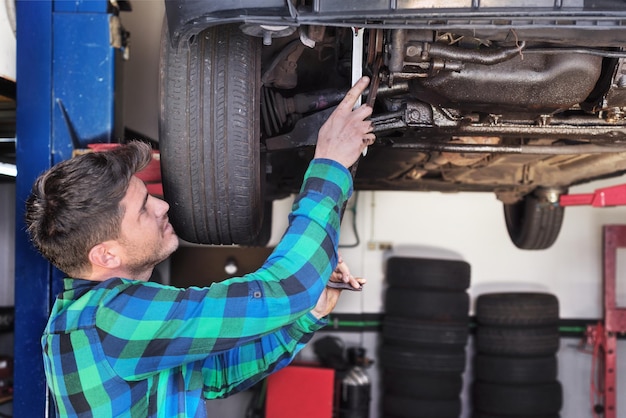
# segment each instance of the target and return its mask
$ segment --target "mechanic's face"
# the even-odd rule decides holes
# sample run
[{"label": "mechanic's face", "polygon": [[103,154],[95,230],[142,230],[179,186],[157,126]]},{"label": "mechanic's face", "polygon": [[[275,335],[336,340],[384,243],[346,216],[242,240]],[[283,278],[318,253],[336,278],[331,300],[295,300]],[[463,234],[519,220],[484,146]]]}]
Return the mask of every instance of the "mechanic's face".
[{"label": "mechanic's face", "polygon": [[125,196],[120,203],[126,207],[121,225],[121,232],[118,241],[124,248],[123,265],[132,275],[141,273],[148,269],[152,269],[155,265],[164,260],[177,249],[179,242],[167,215],[169,208],[168,203],[149,194],[143,182],[133,175]]}]

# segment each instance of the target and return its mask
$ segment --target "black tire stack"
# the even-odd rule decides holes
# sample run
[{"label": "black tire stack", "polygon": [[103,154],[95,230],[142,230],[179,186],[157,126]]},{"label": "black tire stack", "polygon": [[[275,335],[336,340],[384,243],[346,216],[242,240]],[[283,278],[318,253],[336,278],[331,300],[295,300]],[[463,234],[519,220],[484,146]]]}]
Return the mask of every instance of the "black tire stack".
[{"label": "black tire stack", "polygon": [[466,363],[466,348],[469,331],[469,297],[467,292],[470,282],[470,265],[464,261],[418,258],[392,257],[387,261],[386,276],[388,286],[385,296],[385,316],[383,320],[382,341],[380,349],[380,361],[382,381],[382,415],[386,418],[458,418],[461,413],[460,395],[463,385],[463,374]]},{"label": "black tire stack", "polygon": [[483,294],[476,299],[476,317],[477,325],[475,338],[474,379],[472,388],[473,418],[558,418],[562,405],[562,385],[557,379],[557,360],[556,355],[560,343],[558,326],[559,314],[558,300],[554,295],[546,293],[516,292]]}]

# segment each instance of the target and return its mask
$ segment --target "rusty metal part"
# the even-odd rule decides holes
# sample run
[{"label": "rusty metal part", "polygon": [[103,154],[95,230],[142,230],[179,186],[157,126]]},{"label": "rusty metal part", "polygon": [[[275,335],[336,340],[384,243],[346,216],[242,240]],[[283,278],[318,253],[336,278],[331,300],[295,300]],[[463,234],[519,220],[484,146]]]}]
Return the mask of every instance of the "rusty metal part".
[{"label": "rusty metal part", "polygon": [[270,137],[279,134],[291,114],[305,114],[322,110],[335,105],[341,101],[345,95],[347,90],[329,89],[308,93],[297,94],[292,97],[284,97],[277,91],[263,87],[261,90],[261,115],[263,123],[263,130],[266,136]]},{"label": "rusty metal part", "polygon": [[297,62],[305,48],[305,46],[298,38],[285,46],[272,62],[269,67],[262,75],[261,79],[264,86],[286,89],[291,89],[297,86]]},{"label": "rusty metal part", "polygon": [[306,28],[307,36],[312,40],[317,43],[323,41],[326,31],[326,27],[322,25],[308,25],[310,26],[306,26]]},{"label": "rusty metal part", "polygon": [[594,90],[601,75],[603,58],[595,56],[582,54],[563,54],[553,55],[529,54],[522,57],[516,55],[506,61],[491,65],[459,61],[464,65],[460,72],[441,71],[428,77],[413,80],[415,92],[420,92],[420,100],[446,107],[462,109],[471,109],[482,113],[555,114],[572,108],[584,102]]},{"label": "rusty metal part", "polygon": [[[524,124],[475,124],[458,127],[451,125],[455,133],[476,137],[498,137],[576,139],[584,138],[592,143],[586,145],[550,146],[488,145],[451,144],[445,142],[424,142],[422,138],[426,133],[432,138],[438,136],[443,137],[447,136],[446,127],[439,129],[424,124],[415,129],[416,137],[414,142],[392,143],[390,147],[413,149],[419,151],[460,152],[460,153],[565,154],[610,153],[626,151],[626,144],[616,141],[626,141],[626,126],[603,123],[599,120],[582,118],[568,120],[569,123],[561,123],[555,118],[552,125],[545,126]],[[277,151],[315,145],[317,132],[334,108],[329,108],[300,119],[291,132],[266,139],[266,151]],[[397,129],[403,129],[408,126],[402,119],[405,114],[404,110],[374,117],[374,134]],[[595,144],[598,141],[610,141],[610,143]],[[405,135],[404,140],[411,140],[411,136]]]},{"label": "rusty metal part", "polygon": [[622,125],[617,125],[603,124],[599,122],[594,126],[574,125],[575,124],[542,126],[532,125],[523,125],[519,124],[511,125],[470,125],[459,127],[458,134],[485,136],[501,136],[543,137],[566,138],[577,139],[581,138],[590,139],[626,139],[626,127]]},{"label": "rusty metal part", "polygon": [[373,107],[376,99],[381,80],[380,73],[382,65],[382,55],[379,55],[376,59],[372,72],[373,76],[370,85],[369,91],[367,95],[366,104],[371,107]]},{"label": "rusty metal part", "polygon": [[369,35],[369,40],[367,53],[366,60],[366,66],[372,68],[375,64],[376,59],[379,54],[382,54],[384,43],[383,33],[382,29],[377,29],[368,32],[370,36]]},{"label": "rusty metal part", "polygon": [[568,146],[554,145],[550,146],[544,145],[512,145],[490,144],[469,144],[445,142],[419,142],[415,143],[394,143],[389,146],[398,149],[408,149],[422,152],[424,151],[431,152],[468,153],[509,154],[561,155],[592,154],[613,153],[626,152],[626,144],[600,144],[566,145]]},{"label": "rusty metal part", "polygon": [[[448,164],[458,167],[468,167],[481,161],[488,157],[488,154],[484,153],[474,153],[470,152],[466,153],[456,152],[442,152],[434,151],[430,153],[430,158],[428,162],[424,164],[424,168],[428,170],[434,170],[441,166]],[[501,138],[499,137],[455,137],[447,144],[490,145],[500,144]]]},{"label": "rusty metal part", "polygon": [[462,118],[447,114],[441,109],[422,104],[422,106],[416,106],[409,103],[406,109],[379,115],[372,119],[374,123],[374,133],[380,134],[386,131],[403,130],[410,126],[415,127],[417,132],[423,133],[426,129],[430,137],[441,133],[445,135],[448,130],[456,136],[491,136],[537,138],[574,139],[584,138],[588,140],[626,140],[626,125],[606,122],[596,117],[552,117],[549,125],[538,124],[533,121],[504,121],[496,120],[485,123],[470,123]]},{"label": "rusty metal part", "polygon": [[373,108],[380,84],[381,78],[380,72],[383,64],[383,32],[380,28],[372,32],[368,48],[368,53],[367,60],[368,64],[371,68],[372,78],[371,78],[369,90],[366,97],[366,104]]},{"label": "rusty metal part", "polygon": [[[482,153],[460,153],[442,152],[441,157],[445,159],[447,163],[457,166],[471,166],[487,157]],[[488,145],[495,145],[500,143],[501,139],[500,137],[457,137],[452,139],[452,143]]]},{"label": "rusty metal part", "polygon": [[504,62],[520,54],[525,47],[525,42],[520,42],[517,46],[509,48],[494,48],[472,49],[461,48],[456,46],[447,45],[440,43],[432,43],[414,44],[407,47],[407,55],[412,56],[419,56],[421,60],[427,61],[434,57],[449,60],[468,63],[474,63],[484,65],[492,65]]},{"label": "rusty metal part", "polygon": [[[261,115],[263,123],[263,131],[266,137],[270,138],[279,134],[291,114],[296,114],[300,115],[320,111],[336,105],[344,98],[348,90],[346,89],[329,89],[306,93],[297,94],[291,97],[285,97],[277,91],[263,87],[261,91]],[[408,83],[405,82],[401,83],[397,83],[392,87],[383,84],[379,86],[376,97],[386,97],[405,93],[409,91]],[[369,88],[363,91],[367,98],[370,94]]]}]

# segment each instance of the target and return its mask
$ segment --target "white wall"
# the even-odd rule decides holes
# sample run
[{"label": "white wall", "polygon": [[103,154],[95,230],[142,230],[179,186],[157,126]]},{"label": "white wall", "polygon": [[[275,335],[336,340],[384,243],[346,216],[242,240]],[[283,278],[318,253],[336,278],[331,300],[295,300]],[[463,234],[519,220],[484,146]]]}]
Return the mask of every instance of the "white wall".
[{"label": "white wall", "polygon": [[[357,225],[361,243],[360,247],[341,250],[354,274],[367,277],[368,283],[363,293],[345,293],[339,303],[336,312],[383,312],[384,260],[390,253],[380,249],[381,244],[392,246],[391,253],[414,254],[443,254],[464,259],[472,265],[472,283],[469,291],[472,299],[485,292],[535,290],[553,293],[559,297],[561,318],[602,318],[601,293],[602,225],[626,223],[626,207],[604,208],[573,207],[567,209],[562,231],[555,245],[550,249],[542,251],[521,251],[511,244],[506,231],[501,204],[490,194],[462,194],[379,192],[361,192],[357,207]],[[127,127],[157,139],[158,91],[158,53],[154,46],[159,37],[163,9],[161,1],[133,1],[134,12],[122,14],[124,26],[131,31],[131,59],[125,69],[125,114]],[[580,351],[577,339],[563,339],[559,357],[559,378],[564,387],[564,405],[561,416],[569,418],[591,417],[589,396],[591,356]],[[291,199],[275,202],[273,238],[274,243],[284,230]],[[364,344],[370,356],[375,354],[378,338],[372,333],[342,335],[348,345]],[[626,389],[626,352],[624,344],[620,342],[618,376],[618,394]],[[572,188],[569,193],[582,193],[600,187],[626,182],[626,177]],[[354,243],[348,212],[342,233],[342,244]],[[618,418],[626,418],[626,402],[618,406]],[[376,369],[369,371],[377,385]],[[305,350],[303,357],[311,356],[310,350]],[[472,379],[470,369],[465,383]],[[378,398],[371,408],[376,412]],[[220,417],[227,418],[221,408]],[[467,407],[463,417],[469,416]]]}]

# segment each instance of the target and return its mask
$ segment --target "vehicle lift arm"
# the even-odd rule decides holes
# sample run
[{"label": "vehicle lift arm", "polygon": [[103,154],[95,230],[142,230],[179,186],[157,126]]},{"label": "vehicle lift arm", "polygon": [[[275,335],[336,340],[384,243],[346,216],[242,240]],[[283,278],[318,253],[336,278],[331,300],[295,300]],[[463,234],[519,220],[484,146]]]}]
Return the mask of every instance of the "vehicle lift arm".
[{"label": "vehicle lift arm", "polygon": [[560,196],[559,203],[560,206],[567,206],[590,205],[594,207],[617,206],[626,205],[626,184],[625,184],[596,189],[593,193],[577,194],[564,194]]}]

